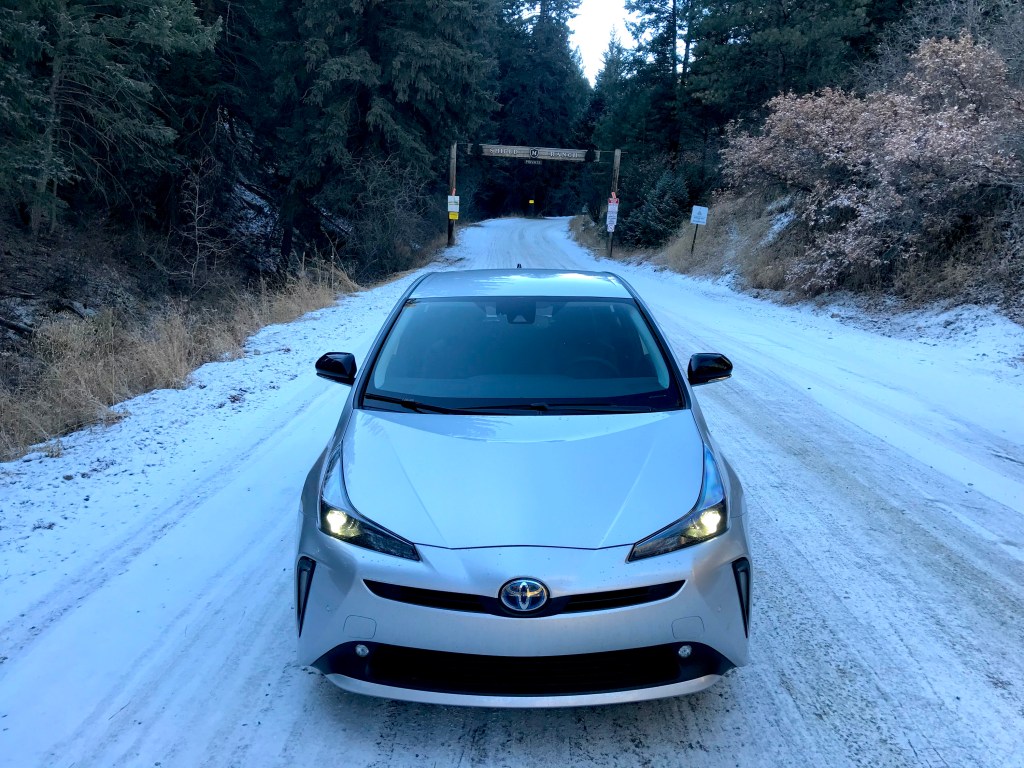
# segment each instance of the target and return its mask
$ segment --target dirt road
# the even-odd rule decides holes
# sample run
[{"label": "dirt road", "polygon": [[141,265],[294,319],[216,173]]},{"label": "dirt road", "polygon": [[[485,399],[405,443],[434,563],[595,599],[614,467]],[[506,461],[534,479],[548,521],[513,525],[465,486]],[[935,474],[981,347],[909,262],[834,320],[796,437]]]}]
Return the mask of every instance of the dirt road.
[{"label": "dirt road", "polygon": [[311,363],[322,350],[362,351],[412,275],[294,324],[266,330],[251,343],[246,358],[205,367],[187,391],[154,393],[125,405],[132,415],[110,429],[75,435],[58,458],[35,456],[0,468],[0,766],[568,766],[1021,766],[1024,759],[1024,379],[1009,366],[926,340],[884,337],[803,309],[779,307],[670,274],[596,260],[566,240],[566,220],[500,220],[461,230],[457,267],[615,268],[644,296],[683,361],[694,351],[724,351],[737,366],[733,380],[697,390],[708,422],[747,487],[756,571],[751,663],[699,695],[650,703],[576,710],[502,711],[413,705],[345,694],[295,663],[291,568],[296,500],[301,480],[335,424],[346,390],[314,378]]}]

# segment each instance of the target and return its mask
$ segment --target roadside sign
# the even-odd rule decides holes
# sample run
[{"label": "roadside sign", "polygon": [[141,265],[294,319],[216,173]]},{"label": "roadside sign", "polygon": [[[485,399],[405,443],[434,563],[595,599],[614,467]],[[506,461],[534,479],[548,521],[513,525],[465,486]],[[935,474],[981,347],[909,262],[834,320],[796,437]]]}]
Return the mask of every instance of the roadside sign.
[{"label": "roadside sign", "polygon": [[458,213],[460,209],[460,200],[459,196],[455,195],[448,195],[448,209],[449,213]]},{"label": "roadside sign", "polygon": [[617,222],[619,203],[617,198],[610,198],[609,200],[607,214],[607,232],[613,232]]},{"label": "roadside sign", "polygon": [[694,225],[694,235],[691,244],[691,255],[693,254],[697,236],[697,232],[700,225],[706,225],[708,212],[708,207],[694,206],[693,205],[690,223]]},{"label": "roadside sign", "polygon": [[459,212],[457,211],[449,211],[449,212],[448,216],[449,220],[458,220],[459,216]]}]

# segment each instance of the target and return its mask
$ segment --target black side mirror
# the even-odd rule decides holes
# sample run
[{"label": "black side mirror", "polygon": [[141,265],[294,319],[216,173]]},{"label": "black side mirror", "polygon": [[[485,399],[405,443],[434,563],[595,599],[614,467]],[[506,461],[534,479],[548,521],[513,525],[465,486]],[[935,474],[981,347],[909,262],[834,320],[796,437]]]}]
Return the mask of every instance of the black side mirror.
[{"label": "black side mirror", "polygon": [[353,385],[357,370],[355,357],[351,353],[343,352],[330,352],[318,359],[315,365],[317,376],[336,382],[349,385]]},{"label": "black side mirror", "polygon": [[687,376],[689,383],[693,386],[709,383],[726,379],[731,376],[733,366],[731,362],[726,356],[715,353],[699,353],[691,356],[688,367]]}]

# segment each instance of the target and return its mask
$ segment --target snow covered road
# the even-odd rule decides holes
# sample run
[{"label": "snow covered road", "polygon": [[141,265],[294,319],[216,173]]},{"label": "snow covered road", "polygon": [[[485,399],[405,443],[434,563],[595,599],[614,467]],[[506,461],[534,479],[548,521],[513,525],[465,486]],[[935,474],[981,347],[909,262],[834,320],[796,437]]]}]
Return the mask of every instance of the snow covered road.
[{"label": "snow covered road", "polygon": [[204,366],[187,390],[151,392],[120,407],[131,415],[112,427],[65,438],[59,458],[36,454],[0,467],[0,766],[132,766],[637,765],[1022,766],[1024,755],[1024,330],[976,312],[917,318],[890,337],[806,308],[781,307],[669,273],[597,260],[568,241],[564,220],[497,220],[461,230],[455,266],[613,269],[627,278],[648,303],[683,361],[695,351],[723,351],[737,366],[733,380],[697,390],[705,415],[747,489],[756,571],[750,666],[732,672],[717,686],[691,697],[603,708],[532,711],[480,710],[407,704],[348,695],[295,663],[291,565],[296,499],[304,475],[333,428],[347,390],[315,378],[311,363],[325,350],[364,351],[391,306],[415,275],[357,295],[295,323],[266,329],[250,341],[245,358]]}]

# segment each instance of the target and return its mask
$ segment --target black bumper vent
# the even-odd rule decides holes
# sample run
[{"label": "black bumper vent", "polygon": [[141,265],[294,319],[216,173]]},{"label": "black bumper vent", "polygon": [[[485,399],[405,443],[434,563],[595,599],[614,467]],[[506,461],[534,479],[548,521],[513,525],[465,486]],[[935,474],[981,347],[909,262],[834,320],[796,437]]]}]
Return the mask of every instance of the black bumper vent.
[{"label": "black bumper vent", "polygon": [[749,638],[750,611],[751,609],[751,570],[749,561],[745,558],[741,558],[733,562],[733,567],[739,601],[743,619],[745,635]]},{"label": "black bumper vent", "polygon": [[300,557],[297,563],[295,572],[296,582],[296,616],[298,633],[301,636],[309,593],[316,564],[313,560],[307,557]]},{"label": "black bumper vent", "polygon": [[[734,666],[722,655],[704,644],[690,643],[692,654],[684,660],[678,654],[679,643],[634,649],[578,655],[521,658],[474,655],[415,649],[365,642],[339,645],[312,665],[325,674],[338,674],[364,681],[398,688],[469,695],[514,696],[540,696],[602,693],[655,687],[684,682],[713,674],[722,675]],[[355,646],[362,644],[370,651],[361,658],[355,652]]]},{"label": "black bumper vent", "polygon": [[645,587],[551,598],[542,609],[528,614],[518,614],[508,610],[496,596],[492,597],[401,586],[366,580],[365,584],[372,593],[383,598],[409,604],[445,610],[480,613],[517,618],[533,618],[563,614],[606,610],[644,604],[667,598],[677,593],[685,582],[681,581]]}]

